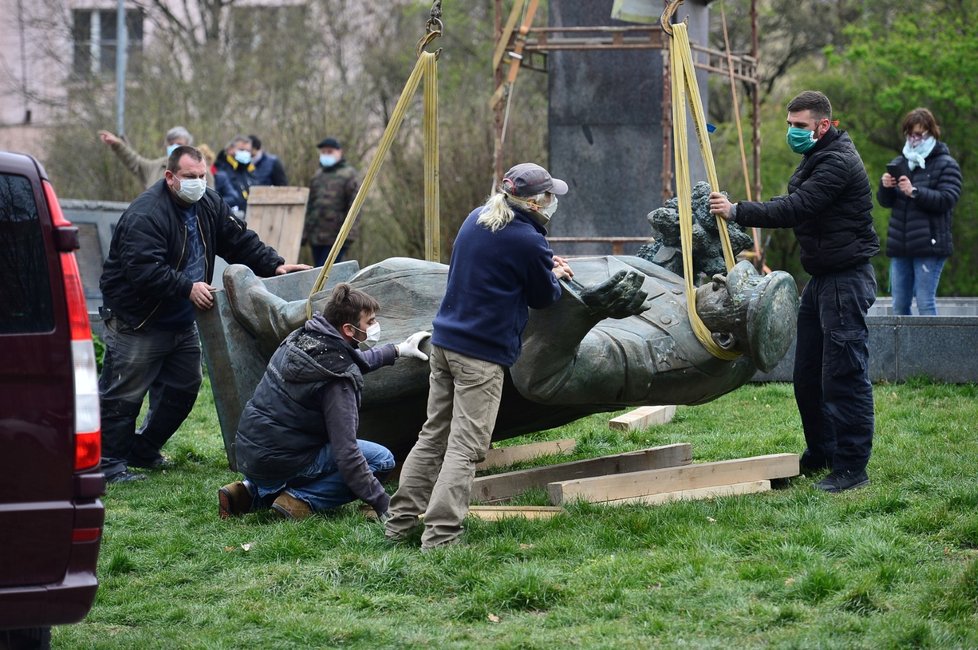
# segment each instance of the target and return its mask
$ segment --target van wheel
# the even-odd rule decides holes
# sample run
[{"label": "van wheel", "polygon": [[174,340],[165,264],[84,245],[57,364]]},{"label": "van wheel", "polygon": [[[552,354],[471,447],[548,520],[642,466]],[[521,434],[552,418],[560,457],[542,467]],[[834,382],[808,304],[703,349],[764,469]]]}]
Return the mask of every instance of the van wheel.
[{"label": "van wheel", "polygon": [[51,631],[51,627],[38,627],[4,631],[0,630],[0,650],[50,650]]}]

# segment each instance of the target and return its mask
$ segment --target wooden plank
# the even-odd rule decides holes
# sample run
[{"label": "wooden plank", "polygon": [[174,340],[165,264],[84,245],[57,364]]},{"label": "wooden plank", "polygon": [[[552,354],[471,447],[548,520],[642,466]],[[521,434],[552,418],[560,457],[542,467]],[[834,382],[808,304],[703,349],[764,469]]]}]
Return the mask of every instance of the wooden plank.
[{"label": "wooden plank", "polygon": [[297,262],[300,248],[309,188],[288,186],[283,187],[269,186],[256,186],[249,189],[247,220],[248,228],[255,231],[263,242],[272,247],[289,263]]},{"label": "wooden plank", "polygon": [[621,431],[627,431],[642,430],[654,425],[664,424],[671,421],[676,411],[676,405],[665,405],[663,406],[651,406],[641,407],[623,415],[614,418],[609,421],[609,428]]},{"label": "wooden plank", "polygon": [[564,454],[572,452],[576,446],[576,439],[564,439],[563,440],[549,441],[498,448],[490,448],[484,461],[475,466],[477,470],[506,466],[519,462],[545,455]]},{"label": "wooden plank", "polygon": [[654,494],[760,480],[796,476],[799,472],[799,456],[795,454],[774,454],[763,456],[634,472],[609,476],[598,476],[553,482],[547,486],[552,505],[561,505],[575,499],[602,502]]},{"label": "wooden plank", "polygon": [[596,502],[605,505],[636,504],[658,505],[670,502],[684,500],[698,500],[729,496],[766,492],[771,490],[771,482],[767,479],[726,485],[714,486],[654,494],[602,502]]},{"label": "wooden plank", "polygon": [[470,506],[469,515],[483,520],[494,521],[514,517],[521,517],[529,519],[548,519],[565,512],[562,507],[546,506]]},{"label": "wooden plank", "polygon": [[295,186],[253,186],[249,188],[248,207],[256,205],[306,204],[309,191],[309,187]]},{"label": "wooden plank", "polygon": [[633,452],[516,471],[476,478],[473,483],[471,498],[475,501],[489,503],[512,497],[534,487],[544,488],[550,483],[572,479],[654,469],[687,464],[691,463],[691,446],[687,443],[678,443]]},{"label": "wooden plank", "polygon": [[498,41],[493,55],[492,64],[492,69],[496,70],[502,62],[502,59],[522,10],[525,0],[517,0],[515,1]]}]

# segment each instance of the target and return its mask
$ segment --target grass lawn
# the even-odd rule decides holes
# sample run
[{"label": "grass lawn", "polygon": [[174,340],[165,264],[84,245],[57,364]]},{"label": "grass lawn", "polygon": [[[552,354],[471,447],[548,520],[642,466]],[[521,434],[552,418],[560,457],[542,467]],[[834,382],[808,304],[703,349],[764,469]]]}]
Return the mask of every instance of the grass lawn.
[{"label": "grass lawn", "polygon": [[[237,478],[229,471],[209,387],[205,384],[192,416],[166,448],[177,467],[141,483],[110,486],[106,498],[106,523],[99,570],[101,584],[94,608],[83,623],[54,629],[54,648],[635,648],[658,647],[733,648],[978,648],[978,387],[914,383],[876,386],[877,432],[868,488],[839,495],[822,494],[804,476],[771,493],[656,506],[570,505],[568,514],[546,521],[468,522],[463,544],[423,555],[414,547],[389,545],[378,523],[365,519],[355,504],[296,524],[261,513],[223,522],[217,518],[217,488]],[[605,414],[527,438],[577,438],[576,459],[677,442],[691,442],[695,462],[803,450],[802,434],[790,384],[749,385],[707,405],[679,408],[672,423],[629,435],[609,431]],[[523,504],[547,504],[543,491],[519,498]]]}]

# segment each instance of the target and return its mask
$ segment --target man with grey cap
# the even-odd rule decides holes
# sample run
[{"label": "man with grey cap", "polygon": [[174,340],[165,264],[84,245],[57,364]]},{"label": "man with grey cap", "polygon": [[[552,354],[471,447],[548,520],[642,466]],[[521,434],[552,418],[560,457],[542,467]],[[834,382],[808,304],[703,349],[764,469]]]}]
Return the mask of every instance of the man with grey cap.
[{"label": "man with grey cap", "polygon": [[525,163],[512,167],[503,178],[500,188],[464,220],[455,241],[448,272],[446,292],[433,323],[427,420],[404,464],[385,524],[387,538],[404,542],[423,514],[425,527],[421,540],[422,551],[454,543],[462,532],[462,520],[466,517],[475,467],[487,454],[502,393],[504,373],[520,356],[521,336],[529,317],[528,308],[540,309],[555,303],[563,293],[558,280],[574,276],[566,261],[554,255],[546,240],[546,227],[557,206],[557,196],[567,193],[568,185],[537,164]]},{"label": "man with grey cap", "polygon": [[98,134],[101,141],[111,148],[128,170],[138,177],[143,186],[148,188],[164,177],[169,155],[180,145],[193,145],[194,138],[184,126],[176,126],[167,131],[165,138],[165,154],[157,158],[147,158],[142,156],[133,149],[121,138],[108,131],[99,131]]}]

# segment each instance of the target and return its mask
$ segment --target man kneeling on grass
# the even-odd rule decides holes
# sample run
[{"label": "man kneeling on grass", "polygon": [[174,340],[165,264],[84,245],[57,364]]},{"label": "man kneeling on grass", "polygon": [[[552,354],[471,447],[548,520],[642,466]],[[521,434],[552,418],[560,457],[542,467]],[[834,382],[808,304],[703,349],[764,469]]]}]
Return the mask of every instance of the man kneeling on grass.
[{"label": "man kneeling on grass", "polygon": [[322,314],[318,313],[286,338],[273,355],[258,387],[242,413],[236,436],[236,462],[245,479],[219,488],[219,514],[222,519],[269,507],[284,517],[298,520],[346,504],[358,498],[372,506],[381,520],[386,522],[389,498],[380,482],[396,465],[392,453],[382,445],[356,439],[363,374],[394,362],[402,356],[428,361],[418,345],[431,334],[419,331],[400,343],[369,349],[379,338],[380,326],[375,315],[380,307],[374,298],[344,283],[336,286]]}]

